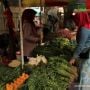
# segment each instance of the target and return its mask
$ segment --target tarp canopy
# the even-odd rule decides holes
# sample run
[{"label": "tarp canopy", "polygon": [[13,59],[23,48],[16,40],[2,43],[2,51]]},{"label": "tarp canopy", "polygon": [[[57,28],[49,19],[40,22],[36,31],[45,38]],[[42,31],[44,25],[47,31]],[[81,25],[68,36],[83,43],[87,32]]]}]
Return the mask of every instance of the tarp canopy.
[{"label": "tarp canopy", "polygon": [[63,6],[68,4],[69,2],[69,0],[45,0],[45,5],[48,6]]},{"label": "tarp canopy", "polygon": [[[48,6],[62,6],[66,5],[70,3],[76,2],[77,4],[85,4],[87,8],[90,8],[90,0],[21,0],[22,6],[26,7],[31,6],[29,7],[42,6],[40,5],[45,6],[43,5]],[[8,1],[11,7],[12,6],[19,6],[19,0],[8,0]],[[75,3],[74,4],[75,6]],[[83,5],[81,5],[81,6],[82,6]]]},{"label": "tarp canopy", "polygon": [[23,7],[24,6],[40,6],[40,3],[43,7],[43,5],[48,6],[60,6],[67,5],[69,1],[70,0],[22,0]]},{"label": "tarp canopy", "polygon": [[[69,1],[72,1],[70,0],[21,0],[22,6],[25,7],[29,7],[42,6],[40,5],[45,6],[62,6],[67,5]],[[11,7],[12,6],[18,6],[19,4],[19,0],[8,0],[8,1]]]},{"label": "tarp canopy", "polygon": [[45,2],[44,4],[44,0],[22,0],[22,6],[26,7],[30,7],[41,6],[41,5],[44,6]]},{"label": "tarp canopy", "polygon": [[90,0],[77,0],[76,4],[80,7],[77,8],[83,8],[90,9]]}]

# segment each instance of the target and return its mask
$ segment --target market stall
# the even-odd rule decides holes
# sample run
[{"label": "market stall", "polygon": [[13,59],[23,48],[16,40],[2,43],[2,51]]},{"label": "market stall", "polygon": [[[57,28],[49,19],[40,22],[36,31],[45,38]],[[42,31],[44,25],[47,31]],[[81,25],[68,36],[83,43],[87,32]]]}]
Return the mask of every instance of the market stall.
[{"label": "market stall", "polygon": [[[40,1],[42,0],[37,0],[37,4],[34,0],[31,1],[34,3],[29,2],[29,0],[23,0],[23,2],[20,1],[22,0],[19,0],[18,4],[17,4],[20,11],[19,15],[20,27],[20,40],[21,58],[21,65],[20,63],[18,67],[13,67],[15,64],[15,62],[12,67],[14,68],[12,68],[7,66],[2,66],[3,70],[0,68],[1,73],[0,78],[1,82],[0,89],[4,90],[5,87],[5,90],[14,90],[16,87],[16,90],[36,90],[51,90],[49,89],[56,90],[65,90],[69,87],[70,83],[74,81],[78,77],[77,72],[77,68],[73,66],[69,65],[68,61],[71,56],[73,51],[75,47],[69,40],[63,37],[57,36],[55,36],[49,43],[48,41],[46,42],[42,45],[41,44],[36,47],[33,52],[33,56],[26,65],[24,62],[23,53],[23,40],[21,19],[22,13],[22,4],[24,8],[27,6],[36,6],[41,5],[41,7],[43,6],[43,2]],[[56,0],[52,0],[54,1],[54,3],[51,2],[51,5],[49,0],[45,0],[44,5],[49,5],[53,6],[55,2],[55,4],[55,5],[59,5],[61,6],[66,5],[69,3],[65,1],[64,2],[62,1],[59,2],[60,4],[57,3]],[[8,0],[4,0],[6,1]],[[74,73],[73,71],[74,69]],[[70,52],[67,52],[68,51]]]}]

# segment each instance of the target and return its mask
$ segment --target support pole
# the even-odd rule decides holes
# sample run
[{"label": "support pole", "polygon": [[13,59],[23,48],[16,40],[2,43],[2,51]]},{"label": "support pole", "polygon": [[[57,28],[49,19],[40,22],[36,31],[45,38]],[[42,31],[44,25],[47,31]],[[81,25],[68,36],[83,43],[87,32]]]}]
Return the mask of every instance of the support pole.
[{"label": "support pole", "polygon": [[24,67],[24,60],[23,47],[23,37],[22,24],[22,17],[21,19],[22,15],[22,11],[21,0],[19,0],[19,6],[20,12],[19,16],[20,26],[20,42],[21,54],[21,58],[22,70]]}]

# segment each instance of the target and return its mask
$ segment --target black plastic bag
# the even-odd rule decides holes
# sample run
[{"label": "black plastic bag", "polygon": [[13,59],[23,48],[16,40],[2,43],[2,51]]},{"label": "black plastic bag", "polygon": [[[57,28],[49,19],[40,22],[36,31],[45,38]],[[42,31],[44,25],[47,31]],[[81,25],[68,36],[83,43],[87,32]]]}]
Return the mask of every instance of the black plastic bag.
[{"label": "black plastic bag", "polygon": [[88,49],[85,53],[81,52],[83,53],[79,53],[81,54],[79,55],[81,59],[88,59],[89,57],[89,51]]}]

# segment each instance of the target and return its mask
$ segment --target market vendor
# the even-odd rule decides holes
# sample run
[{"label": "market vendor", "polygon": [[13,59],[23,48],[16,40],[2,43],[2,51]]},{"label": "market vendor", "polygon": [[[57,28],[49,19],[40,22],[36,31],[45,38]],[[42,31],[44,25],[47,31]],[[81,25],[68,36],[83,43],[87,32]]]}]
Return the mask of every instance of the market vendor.
[{"label": "market vendor", "polygon": [[35,25],[34,20],[36,12],[37,11],[35,11],[32,9],[25,9],[22,15],[22,19],[23,31],[23,41],[24,55],[24,60],[27,61],[28,61],[28,58],[26,57],[31,57],[32,56],[32,52],[33,50],[37,45],[39,43],[41,39],[39,33],[38,35],[38,31]]}]

